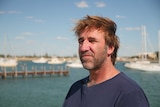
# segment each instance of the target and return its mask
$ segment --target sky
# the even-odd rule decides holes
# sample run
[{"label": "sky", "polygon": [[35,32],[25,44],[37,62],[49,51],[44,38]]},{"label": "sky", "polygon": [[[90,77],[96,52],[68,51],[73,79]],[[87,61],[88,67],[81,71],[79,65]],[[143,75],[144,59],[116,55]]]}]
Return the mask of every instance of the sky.
[{"label": "sky", "polygon": [[147,46],[147,51],[152,52],[158,51],[158,30],[160,30],[160,0],[62,0],[4,0],[0,0],[0,54],[7,54],[19,56],[28,55],[38,55],[42,56],[46,54],[53,56],[72,56],[78,53],[78,45],[77,40],[73,31],[72,30],[75,25],[76,21],[88,15],[96,15],[109,18],[113,20],[117,25],[117,30],[116,34],[119,36],[120,42],[120,48],[118,52],[118,56],[130,56],[139,54],[142,50],[142,44],[141,25],[146,27],[148,45]]}]

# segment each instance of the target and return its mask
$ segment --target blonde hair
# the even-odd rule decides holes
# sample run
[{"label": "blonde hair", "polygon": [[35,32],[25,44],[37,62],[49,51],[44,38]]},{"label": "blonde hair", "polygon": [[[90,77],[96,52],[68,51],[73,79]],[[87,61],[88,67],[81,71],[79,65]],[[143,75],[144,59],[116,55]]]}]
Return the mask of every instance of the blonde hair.
[{"label": "blonde hair", "polygon": [[116,32],[117,26],[115,22],[108,18],[106,18],[98,16],[88,16],[87,14],[87,16],[77,22],[77,23],[73,30],[74,30],[76,35],[79,36],[83,31],[87,29],[88,30],[92,29],[92,28],[100,30],[104,32],[105,34],[105,39],[106,45],[110,47],[114,47],[114,50],[112,54],[111,55],[111,60],[113,65],[115,65],[116,58],[117,56],[117,52],[119,48],[119,39],[117,35],[116,36]]}]

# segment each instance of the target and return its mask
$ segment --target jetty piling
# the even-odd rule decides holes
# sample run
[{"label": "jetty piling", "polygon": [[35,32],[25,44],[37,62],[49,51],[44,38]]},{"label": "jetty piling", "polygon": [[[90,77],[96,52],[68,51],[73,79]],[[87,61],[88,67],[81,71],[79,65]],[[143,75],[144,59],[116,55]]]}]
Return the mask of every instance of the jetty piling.
[{"label": "jetty piling", "polygon": [[31,70],[30,72],[27,68],[27,66],[22,66],[22,70],[20,71],[17,70],[17,67],[12,68],[11,71],[7,71],[7,68],[6,67],[2,68],[2,72],[0,72],[0,75],[2,79],[4,79],[8,77],[16,78],[20,76],[24,77],[23,78],[27,77],[31,75],[33,77],[35,77],[39,75],[42,77],[43,76],[51,75],[50,76],[54,75],[58,75],[63,76],[61,75],[67,76],[69,74],[69,70],[66,69],[65,71],[61,65],[60,67],[59,65],[58,70],[54,70],[54,67],[49,67],[52,69],[47,70],[45,66],[43,66],[39,69],[41,70],[37,70],[37,67],[35,66],[31,68]]}]

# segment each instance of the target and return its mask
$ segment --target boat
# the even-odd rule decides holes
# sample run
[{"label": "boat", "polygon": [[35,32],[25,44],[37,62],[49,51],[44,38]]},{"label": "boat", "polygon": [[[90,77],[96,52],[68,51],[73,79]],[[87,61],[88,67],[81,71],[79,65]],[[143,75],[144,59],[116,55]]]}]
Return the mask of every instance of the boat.
[{"label": "boat", "polygon": [[67,67],[74,68],[83,68],[83,66],[81,62],[79,61],[81,60],[76,60],[71,62],[66,64]]},{"label": "boat", "polygon": [[9,58],[1,58],[0,61],[0,67],[16,67],[18,63],[18,61],[16,59],[12,58],[13,59]]},{"label": "boat", "polygon": [[128,68],[140,70],[145,71],[160,71],[160,64],[156,63],[152,63],[148,61],[137,61],[133,62],[125,63],[125,65],[124,66]]},{"label": "boat", "polygon": [[[17,57],[7,57],[7,52],[5,52],[4,57],[5,58],[0,58],[0,67],[16,67],[18,63],[18,62],[16,58]],[[7,46],[8,48],[7,44],[6,40],[7,42],[6,38],[6,34],[5,36],[5,40],[3,41],[5,41],[4,45],[5,49],[4,47],[5,51]]]},{"label": "boat", "polygon": [[61,60],[56,57],[52,57],[51,60],[48,61],[48,64],[62,64],[66,61],[65,60]]},{"label": "boat", "polygon": [[[138,61],[134,61],[126,63],[123,65],[127,68],[135,69],[139,70],[152,72],[150,71],[159,71],[160,73],[160,50],[159,52],[159,59],[158,63],[152,63],[148,60],[147,59],[146,54],[144,58],[142,56],[142,59]],[[143,33],[142,34],[144,35],[142,35],[144,39],[144,47],[145,45],[144,49],[146,52],[146,30],[145,26],[142,26]],[[160,39],[160,31],[158,33],[159,37],[159,41]],[[159,42],[159,51],[160,49],[160,41]]]},{"label": "boat", "polygon": [[47,63],[48,60],[46,58],[42,57],[41,57],[38,59],[32,60],[33,63]]}]

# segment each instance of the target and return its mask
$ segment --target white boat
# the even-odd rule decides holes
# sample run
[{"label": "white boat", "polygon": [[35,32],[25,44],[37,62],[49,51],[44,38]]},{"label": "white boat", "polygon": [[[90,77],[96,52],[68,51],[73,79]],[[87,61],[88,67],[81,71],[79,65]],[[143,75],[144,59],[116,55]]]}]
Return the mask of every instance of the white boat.
[{"label": "white boat", "polygon": [[82,63],[78,60],[74,61],[71,62],[66,64],[67,67],[74,68],[83,68],[83,67]]},{"label": "white boat", "polygon": [[18,62],[16,59],[6,58],[1,58],[0,61],[0,67],[13,67],[17,66]]},{"label": "white boat", "polygon": [[[11,57],[7,57],[7,52],[5,52],[4,58],[0,58],[0,67],[13,67],[17,66],[18,62],[16,58],[14,57],[15,58]],[[5,51],[7,47],[8,48],[7,44],[8,46],[7,42],[6,38],[7,39],[5,34],[5,40],[3,41],[5,41],[4,45],[4,49]]]},{"label": "white boat", "polygon": [[[148,61],[146,57],[139,61],[129,62],[130,63],[125,63],[124,66],[128,68],[140,70],[147,71],[159,71],[160,72],[160,51],[159,54],[159,62],[158,60],[159,63],[152,63],[149,61]],[[144,26],[142,27],[143,29],[143,33],[142,34],[144,35],[141,35],[145,37],[143,37],[144,39],[144,45],[145,47],[144,48],[146,52],[146,30]],[[159,51],[160,49],[160,31],[158,32],[159,38]]]},{"label": "white boat", "polygon": [[156,63],[151,63],[147,61],[137,61],[133,62],[125,63],[125,65],[124,66],[128,68],[140,70],[147,71],[160,71],[160,64]]},{"label": "white boat", "polygon": [[41,57],[38,59],[32,60],[33,63],[45,63],[49,60],[45,59],[47,58]]},{"label": "white boat", "polygon": [[56,57],[52,57],[54,58],[50,58],[52,59],[48,61],[48,64],[62,64],[66,61],[65,60],[61,60]]}]

